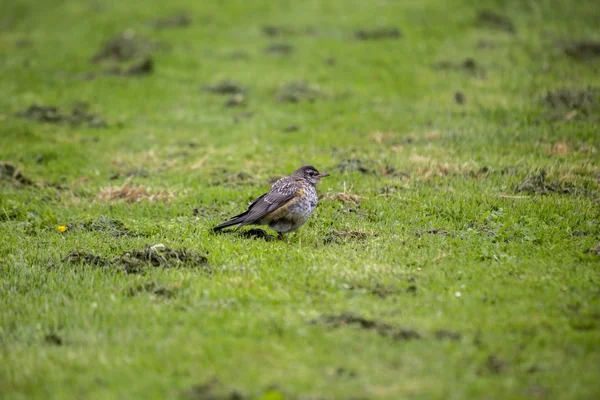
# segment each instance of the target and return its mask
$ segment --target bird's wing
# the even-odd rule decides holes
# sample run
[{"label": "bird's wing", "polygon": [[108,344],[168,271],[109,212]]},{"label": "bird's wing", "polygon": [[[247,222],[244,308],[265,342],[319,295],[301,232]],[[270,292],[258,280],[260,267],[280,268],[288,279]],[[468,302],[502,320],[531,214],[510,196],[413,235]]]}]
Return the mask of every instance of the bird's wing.
[{"label": "bird's wing", "polygon": [[249,224],[258,221],[267,214],[280,208],[294,198],[300,188],[297,182],[293,179],[289,177],[284,177],[277,181],[271,188],[269,192],[255,200],[250,206],[247,212],[243,225]]}]

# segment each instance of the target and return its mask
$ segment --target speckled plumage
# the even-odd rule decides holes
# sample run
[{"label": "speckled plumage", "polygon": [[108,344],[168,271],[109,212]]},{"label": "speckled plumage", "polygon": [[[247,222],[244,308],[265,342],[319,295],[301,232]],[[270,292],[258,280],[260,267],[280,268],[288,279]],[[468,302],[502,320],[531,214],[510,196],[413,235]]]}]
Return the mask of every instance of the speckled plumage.
[{"label": "speckled plumage", "polygon": [[293,231],[299,228],[309,219],[317,205],[318,201],[316,186],[321,177],[328,176],[328,174],[321,173],[311,166],[305,166],[295,171],[292,175],[280,179],[272,185],[270,191],[264,194],[251,203],[248,210],[215,227],[214,231],[218,231],[226,227],[236,225],[240,227],[246,225],[266,225],[281,234]]}]

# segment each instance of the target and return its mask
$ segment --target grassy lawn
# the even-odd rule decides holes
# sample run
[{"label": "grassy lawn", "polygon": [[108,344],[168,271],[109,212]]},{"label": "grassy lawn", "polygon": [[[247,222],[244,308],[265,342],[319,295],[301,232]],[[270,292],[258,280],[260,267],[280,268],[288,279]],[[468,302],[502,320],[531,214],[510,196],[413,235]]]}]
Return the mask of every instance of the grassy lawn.
[{"label": "grassy lawn", "polygon": [[[591,399],[600,397],[600,75],[600,10],[595,1],[457,0],[201,1],[9,0],[0,7],[0,399],[139,398],[224,399]],[[244,229],[214,235],[210,228],[242,210],[274,182],[306,163],[332,175],[319,184],[321,201],[307,225],[279,242],[273,232]]]}]

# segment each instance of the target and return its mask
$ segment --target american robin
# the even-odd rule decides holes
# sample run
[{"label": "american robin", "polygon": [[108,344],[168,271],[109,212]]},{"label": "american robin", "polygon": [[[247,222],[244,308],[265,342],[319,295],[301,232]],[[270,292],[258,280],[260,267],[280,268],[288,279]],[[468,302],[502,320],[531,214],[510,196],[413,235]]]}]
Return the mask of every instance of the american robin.
[{"label": "american robin", "polygon": [[312,214],[318,202],[316,185],[322,177],[330,176],[326,173],[320,173],[314,166],[307,165],[296,170],[292,175],[281,178],[271,186],[270,191],[262,195],[252,202],[246,211],[216,226],[212,229],[217,232],[227,227],[235,225],[239,227],[247,225],[266,225],[278,232],[279,238],[283,239],[283,233],[294,231],[304,224]]}]

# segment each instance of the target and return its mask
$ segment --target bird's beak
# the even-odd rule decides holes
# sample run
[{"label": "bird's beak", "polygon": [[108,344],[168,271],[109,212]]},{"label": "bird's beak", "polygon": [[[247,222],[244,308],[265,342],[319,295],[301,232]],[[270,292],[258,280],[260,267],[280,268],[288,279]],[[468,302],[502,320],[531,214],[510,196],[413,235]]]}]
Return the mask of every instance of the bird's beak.
[{"label": "bird's beak", "polygon": [[329,174],[327,173],[319,173],[318,176],[320,178],[329,176]]}]

